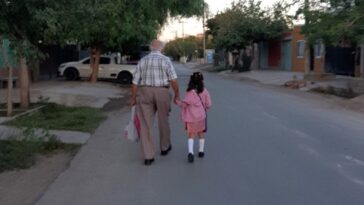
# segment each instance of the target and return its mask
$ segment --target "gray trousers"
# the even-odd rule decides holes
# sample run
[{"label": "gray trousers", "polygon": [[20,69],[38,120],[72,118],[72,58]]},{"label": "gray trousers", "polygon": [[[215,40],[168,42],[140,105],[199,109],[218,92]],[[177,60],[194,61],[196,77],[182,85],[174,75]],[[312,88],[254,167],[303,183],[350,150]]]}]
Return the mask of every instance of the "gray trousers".
[{"label": "gray trousers", "polygon": [[160,140],[160,149],[163,150],[169,149],[168,148],[171,143],[170,138],[170,134],[169,115],[171,107],[171,101],[172,97],[170,93],[168,88],[160,87],[140,87],[138,90],[139,95],[139,99],[137,105],[138,115],[140,119],[140,129],[141,127],[140,137],[142,149],[143,154],[145,159],[149,159],[154,158],[155,152],[154,140],[153,135],[153,129],[154,119],[157,112]]}]

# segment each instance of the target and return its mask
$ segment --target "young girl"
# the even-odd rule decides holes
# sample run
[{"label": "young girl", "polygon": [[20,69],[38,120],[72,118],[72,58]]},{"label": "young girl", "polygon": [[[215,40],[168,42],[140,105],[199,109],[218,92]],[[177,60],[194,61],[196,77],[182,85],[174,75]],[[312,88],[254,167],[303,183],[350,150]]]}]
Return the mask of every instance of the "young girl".
[{"label": "young girl", "polygon": [[181,113],[185,126],[188,136],[188,162],[192,163],[194,160],[194,152],[193,150],[194,138],[197,134],[199,138],[199,151],[198,155],[200,158],[204,157],[204,148],[205,140],[203,135],[207,128],[206,120],[207,116],[207,110],[212,106],[210,95],[208,91],[204,88],[203,77],[202,72],[196,72],[191,75],[186,94],[184,100],[176,102],[182,109]]}]

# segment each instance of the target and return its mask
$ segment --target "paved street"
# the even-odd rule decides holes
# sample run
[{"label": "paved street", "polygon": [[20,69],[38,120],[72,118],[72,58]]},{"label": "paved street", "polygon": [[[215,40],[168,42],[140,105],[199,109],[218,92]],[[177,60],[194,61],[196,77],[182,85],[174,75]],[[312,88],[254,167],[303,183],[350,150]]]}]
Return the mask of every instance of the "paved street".
[{"label": "paved street", "polygon": [[[364,205],[364,120],[353,113],[327,106],[316,99],[303,98],[312,94],[293,95],[277,89],[270,89],[251,82],[241,82],[227,79],[214,74],[206,74],[205,83],[212,96],[214,106],[209,114],[209,125],[206,140],[206,156],[203,160],[196,158],[194,164],[187,164],[187,140],[179,114],[178,108],[174,107],[171,118],[173,134],[173,149],[170,155],[163,157],[157,154],[155,163],[149,167],[143,166],[139,146],[121,138],[123,127],[128,121],[128,110],[124,109],[118,112],[111,113],[109,118],[96,132],[75,158],[69,168],[51,185],[49,189],[38,201],[37,205],[201,205],[340,205]],[[181,65],[176,65],[180,77],[181,91],[185,90],[189,75],[192,71],[186,69]]]}]

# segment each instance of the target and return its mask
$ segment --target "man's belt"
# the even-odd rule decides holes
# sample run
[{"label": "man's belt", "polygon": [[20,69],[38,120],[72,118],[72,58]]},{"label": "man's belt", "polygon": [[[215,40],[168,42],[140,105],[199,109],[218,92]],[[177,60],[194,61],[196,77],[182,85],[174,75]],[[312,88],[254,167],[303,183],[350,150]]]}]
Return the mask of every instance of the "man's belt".
[{"label": "man's belt", "polygon": [[139,87],[141,87],[155,88],[165,88],[169,89],[171,87],[169,86],[151,86],[143,85]]}]

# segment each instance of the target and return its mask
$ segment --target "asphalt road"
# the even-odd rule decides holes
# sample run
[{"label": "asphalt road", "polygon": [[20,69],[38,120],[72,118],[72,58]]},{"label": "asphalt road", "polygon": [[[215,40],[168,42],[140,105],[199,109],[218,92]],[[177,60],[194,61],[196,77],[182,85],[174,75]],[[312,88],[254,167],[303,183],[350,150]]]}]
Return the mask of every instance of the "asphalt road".
[{"label": "asphalt road", "polygon": [[[298,95],[292,95],[283,91],[267,88],[247,82],[241,82],[222,78],[214,74],[205,74],[205,83],[211,94],[213,101],[213,106],[209,114],[209,124],[206,139],[206,155],[204,159],[196,158],[194,164],[187,164],[187,140],[179,114],[178,108],[174,106],[171,118],[171,125],[173,132],[173,149],[170,155],[164,157],[157,155],[155,163],[149,167],[145,167],[142,163],[139,146],[122,139],[120,132],[127,121],[128,110],[110,114],[109,118],[96,132],[89,142],[74,159],[69,169],[60,176],[40,199],[37,205],[121,205],[242,205],[364,205],[364,121],[348,112],[323,106],[316,100],[311,100]],[[176,65],[180,78],[181,90],[185,89],[191,71],[180,65]]]}]

